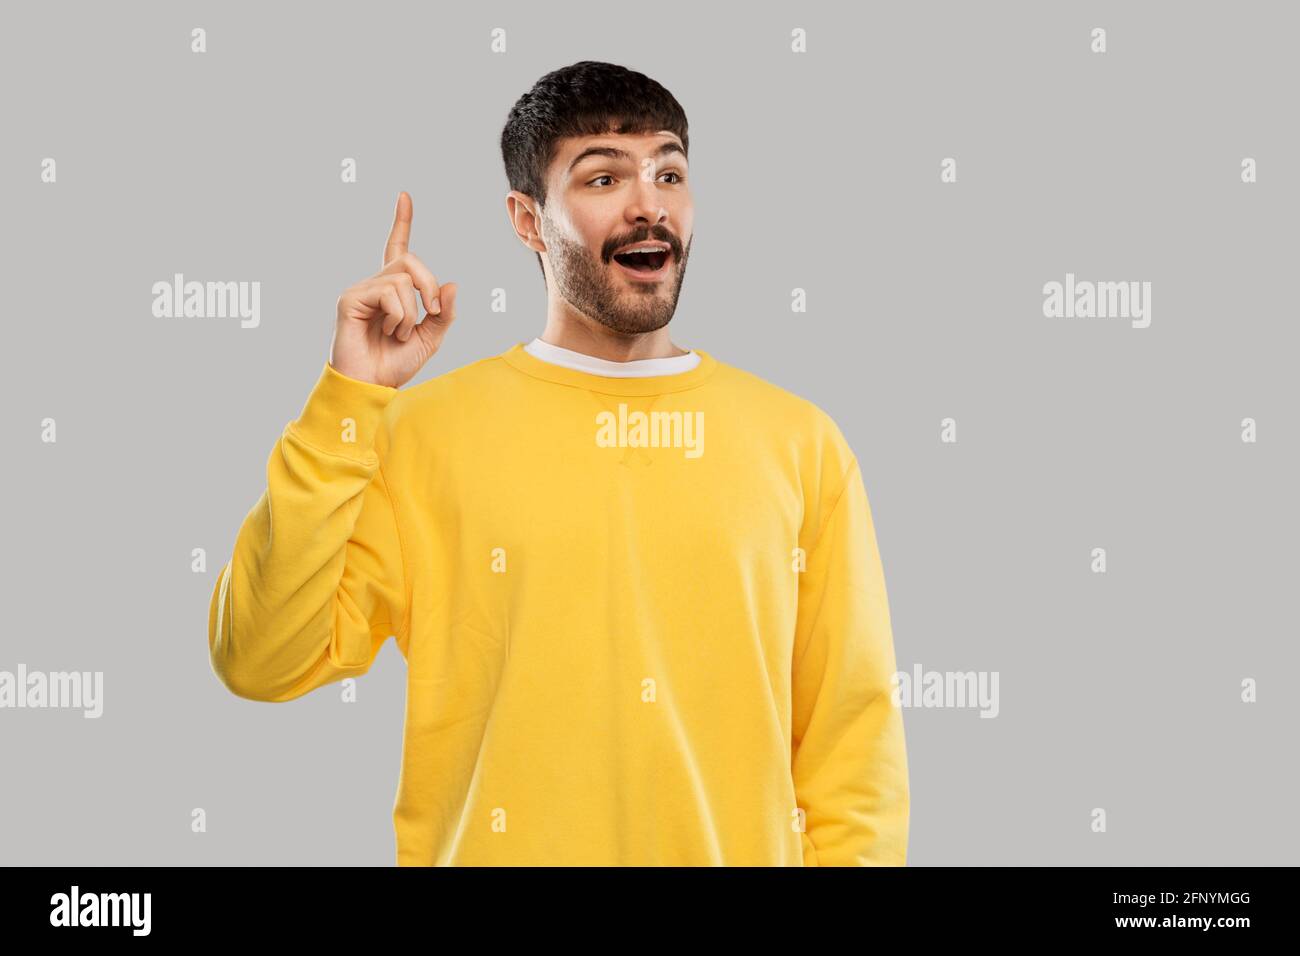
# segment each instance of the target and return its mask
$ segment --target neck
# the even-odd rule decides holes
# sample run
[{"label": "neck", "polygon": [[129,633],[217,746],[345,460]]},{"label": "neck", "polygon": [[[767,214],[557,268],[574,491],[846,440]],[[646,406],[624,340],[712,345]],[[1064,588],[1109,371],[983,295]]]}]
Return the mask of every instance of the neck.
[{"label": "neck", "polygon": [[680,348],[671,342],[668,325],[646,333],[620,333],[575,312],[565,302],[550,305],[545,330],[538,336],[542,341],[555,346],[610,361],[624,362],[645,359],[674,357],[687,354],[688,350]]}]

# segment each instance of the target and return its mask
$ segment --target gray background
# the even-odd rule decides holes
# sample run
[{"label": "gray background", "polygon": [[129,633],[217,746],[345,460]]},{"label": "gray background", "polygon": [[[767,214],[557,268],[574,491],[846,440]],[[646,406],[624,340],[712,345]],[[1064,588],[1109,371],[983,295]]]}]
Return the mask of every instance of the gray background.
[{"label": "gray background", "polygon": [[[4,10],[0,46],[5,112],[0,167],[6,307],[0,421],[6,452],[0,669],[104,671],[106,711],[0,710],[0,862],[11,864],[391,864],[406,670],[391,640],[347,706],[333,685],[286,705],[248,702],[228,694],[209,669],[205,632],[209,597],[239,524],[264,487],[266,457],[322,370],[340,291],[377,270],[399,189],[414,196],[413,251],[460,290],[458,323],[416,383],[540,334],[545,303],[540,271],[508,226],[498,136],[510,104],[544,72],[581,59],[607,59],[653,75],[676,95],[690,118],[696,239],[672,333],[677,344],[700,348],[816,402],[837,419],[862,462],[885,567],[900,669],[1000,672],[1000,714],[911,708],[905,715],[912,790],[910,864],[1277,864],[1297,862],[1295,728],[1297,516],[1296,256],[1298,63],[1293,3],[888,4],[480,5],[33,4]],[[1041,287],[1070,271],[1085,280],[1151,281],[1153,320],[1043,318]],[[153,318],[151,285],[177,272],[197,281],[261,281],[263,320]],[[360,183],[339,183],[344,156],[358,158]],[[939,443],[939,421],[957,418],[959,443]],[[191,27],[207,28],[208,53],[189,53]],[[1107,27],[1109,53],[1089,52],[1092,27]],[[1240,183],[1242,157],[1257,158],[1260,182]],[[1107,548],[1109,573],[1090,573],[1091,548]],[[1259,680],[1259,703],[1239,702],[1242,678]],[[809,53],[789,52],[793,27],[809,30]],[[939,162],[957,158],[958,183],[939,184]],[[57,418],[58,444],[39,442],[43,417]],[[1240,420],[1258,420],[1258,444],[1240,442]],[[58,160],[58,184],[39,182],[45,156]],[[792,288],[807,289],[809,312],[790,313]],[[1108,833],[1090,832],[1091,808],[1107,809]],[[507,30],[508,53],[489,52],[492,28]],[[509,290],[509,312],[488,311],[496,287]],[[193,547],[207,548],[207,574],[189,570]],[[206,809],[208,832],[190,832],[192,808]]]}]

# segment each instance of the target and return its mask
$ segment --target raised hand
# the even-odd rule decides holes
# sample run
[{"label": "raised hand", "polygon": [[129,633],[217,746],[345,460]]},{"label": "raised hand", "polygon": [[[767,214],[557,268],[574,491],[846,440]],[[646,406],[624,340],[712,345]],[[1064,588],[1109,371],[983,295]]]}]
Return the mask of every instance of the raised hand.
[{"label": "raised hand", "polygon": [[[434,274],[408,249],[413,213],[412,198],[404,191],[399,193],[394,221],[384,252],[381,271],[345,290],[337,302],[337,315],[329,362],[338,372],[354,379],[397,388],[409,381],[438,349],[455,316],[456,283],[439,284]],[[416,290],[427,313],[421,322]]]}]

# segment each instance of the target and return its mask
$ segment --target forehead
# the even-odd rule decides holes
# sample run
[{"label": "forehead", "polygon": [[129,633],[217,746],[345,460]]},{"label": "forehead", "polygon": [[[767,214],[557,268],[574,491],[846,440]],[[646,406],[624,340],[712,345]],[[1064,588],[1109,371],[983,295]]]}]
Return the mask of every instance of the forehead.
[{"label": "forehead", "polygon": [[609,160],[624,161],[628,160],[637,161],[644,157],[673,157],[685,163],[686,158],[680,138],[670,131],[664,130],[658,132],[625,134],[611,133],[562,138],[556,142],[555,167],[560,176],[568,175],[575,167],[588,161]]}]

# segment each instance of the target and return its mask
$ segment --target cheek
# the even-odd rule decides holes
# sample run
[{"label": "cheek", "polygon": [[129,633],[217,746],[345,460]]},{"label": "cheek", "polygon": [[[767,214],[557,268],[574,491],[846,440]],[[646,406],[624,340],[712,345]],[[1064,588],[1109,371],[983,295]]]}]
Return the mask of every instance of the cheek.
[{"label": "cheek", "polygon": [[605,229],[618,227],[610,225],[612,220],[617,218],[616,213],[601,208],[600,204],[589,201],[567,203],[563,209],[556,209],[552,214],[552,226],[571,243],[579,244],[590,250],[599,251],[608,233]]},{"label": "cheek", "polygon": [[598,258],[607,240],[621,231],[625,231],[616,218],[611,220],[606,217],[593,217],[575,221],[572,238],[583,245],[591,256]]},{"label": "cheek", "polygon": [[684,246],[693,234],[693,211],[689,208],[684,211],[670,210],[674,227],[680,240]]}]

